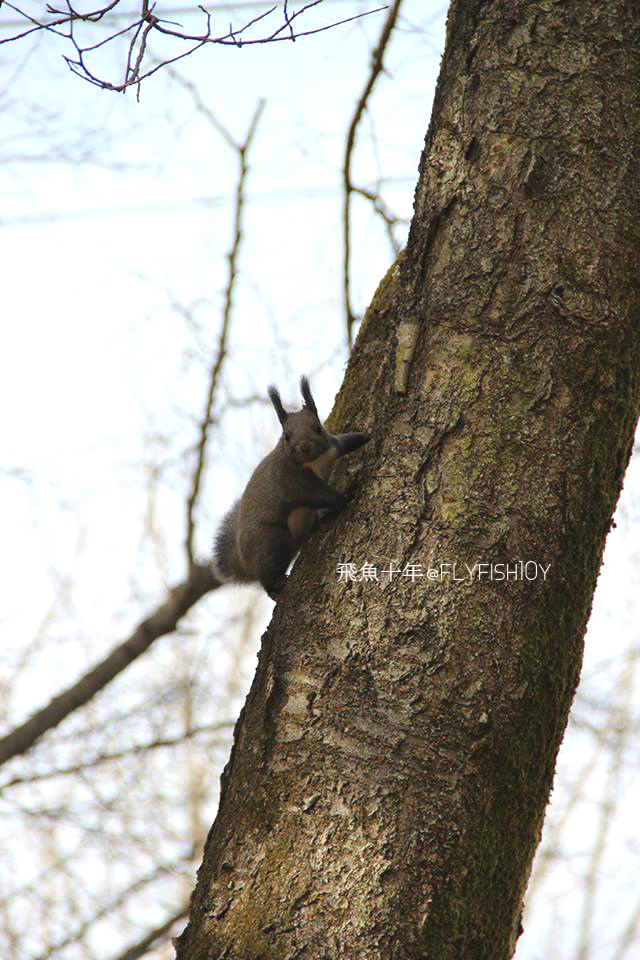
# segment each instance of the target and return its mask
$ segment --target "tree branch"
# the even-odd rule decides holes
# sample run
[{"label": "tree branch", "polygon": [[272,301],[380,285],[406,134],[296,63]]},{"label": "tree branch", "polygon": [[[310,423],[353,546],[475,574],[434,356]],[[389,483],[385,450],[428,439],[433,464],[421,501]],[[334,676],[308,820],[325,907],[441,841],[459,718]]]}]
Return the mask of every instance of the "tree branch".
[{"label": "tree branch", "polygon": [[45,771],[27,776],[16,776],[0,786],[0,791],[17,786],[30,785],[34,783],[72,775],[129,757],[138,755],[158,749],[169,748],[180,745],[205,733],[214,733],[224,730],[233,729],[234,723],[230,720],[225,722],[196,727],[186,731],[175,737],[162,738],[146,743],[136,743],[127,748],[109,753],[104,753],[84,762]]},{"label": "tree branch", "polygon": [[112,960],[137,960],[147,954],[152,947],[164,936],[168,934],[174,924],[179,920],[186,917],[188,912],[188,904],[184,904],[182,908],[162,924],[150,932],[137,943],[130,946]]},{"label": "tree branch", "polygon": [[47,706],[38,711],[22,724],[0,739],[0,766],[12,758],[29,750],[37,740],[49,730],[55,727],[71,713],[88,702],[111,681],[151,646],[156,639],[175,630],[179,621],[204,595],[219,585],[208,565],[194,564],[183,582],[172,589],[164,603],[149,617],[142,622],[128,639],[118,646],[103,660],[65,691],[52,699]]},{"label": "tree branch", "polygon": [[343,202],[343,279],[344,301],[348,343],[351,348],[353,337],[353,326],[356,320],[352,306],[350,290],[350,247],[351,239],[350,202],[354,187],[351,174],[351,167],[357,129],[377,79],[383,69],[383,57],[397,20],[402,0],[395,0],[387,14],[378,43],[373,51],[370,73],[362,93],[356,105],[347,133],[343,166],[344,197]]},{"label": "tree branch", "polygon": [[[38,955],[34,960],[51,960],[69,947],[81,942],[90,930],[92,925],[107,917],[132,899],[134,895],[149,887],[160,878],[167,875],[174,874],[180,869],[184,871],[187,861],[185,857],[170,863],[161,863],[150,873],[140,877],[126,889],[122,889],[113,899],[99,909],[87,920],[81,924],[73,931],[57,942],[47,947],[46,953]],[[183,907],[180,912],[172,916],[172,918],[150,932],[135,946],[126,948],[125,956],[142,956],[143,953],[131,954],[132,950],[141,949],[142,944],[147,944],[146,953],[154,942],[168,932],[173,924],[186,915],[187,910]]]},{"label": "tree branch", "polygon": [[352,192],[362,197],[371,203],[375,212],[382,220],[385,226],[388,238],[395,255],[399,254],[402,246],[396,239],[393,229],[398,223],[407,224],[409,221],[405,218],[399,217],[394,214],[386,204],[378,191],[352,185]]},{"label": "tree branch", "polygon": [[[279,7],[276,3],[235,29],[230,22],[227,29],[215,36],[212,31],[212,14],[202,5],[197,6],[205,18],[205,30],[199,33],[186,32],[179,24],[154,15],[155,4],[142,0],[139,10],[130,14],[131,19],[124,27],[101,37],[97,42],[83,46],[77,39],[74,32],[76,25],[94,31],[108,15],[113,16],[120,0],[115,0],[86,13],[76,10],[70,0],[66,0],[63,10],[47,4],[47,12],[53,19],[36,18],[20,7],[5,0],[4,5],[30,26],[23,30],[0,39],[0,45],[23,39],[37,32],[44,31],[56,34],[71,43],[74,53],[64,58],[71,71],[85,80],[106,90],[123,92],[131,86],[137,86],[139,95],[140,83],[162,67],[177,61],[206,45],[237,46],[262,44],[285,40],[294,41],[300,37],[316,34],[382,10],[384,6],[315,28],[294,33],[293,22],[311,9],[319,5],[324,0],[311,0],[292,13],[284,3],[282,23],[258,36],[245,36],[257,23],[268,20]],[[133,32],[127,48],[122,81],[114,83],[95,73],[87,62],[87,56],[121,36]],[[147,69],[145,65],[150,60],[147,48],[148,39],[157,33],[173,38],[176,42],[189,43],[189,48]]]},{"label": "tree branch", "polygon": [[[185,545],[189,566],[194,564],[195,509],[201,486],[211,414],[221,368],[227,353],[227,342],[233,306],[233,298],[237,274],[237,262],[242,236],[242,217],[245,197],[244,190],[248,170],[247,155],[252,142],[260,115],[264,107],[264,101],[260,100],[255,111],[244,142],[240,144],[234,142],[226,130],[215,120],[216,127],[222,130],[227,140],[236,150],[239,156],[240,170],[235,196],[235,207],[232,245],[227,257],[228,269],[224,303],[223,318],[215,358],[210,371],[208,390],[204,413],[200,423],[200,433],[190,494],[187,503],[187,528]],[[194,87],[187,83],[194,96],[199,100]]]}]

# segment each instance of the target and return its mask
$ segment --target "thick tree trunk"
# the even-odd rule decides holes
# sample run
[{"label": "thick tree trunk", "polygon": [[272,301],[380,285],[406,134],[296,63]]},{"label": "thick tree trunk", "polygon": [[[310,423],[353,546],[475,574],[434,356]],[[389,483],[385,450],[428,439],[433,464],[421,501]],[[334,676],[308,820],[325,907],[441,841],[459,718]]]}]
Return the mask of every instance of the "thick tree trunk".
[{"label": "thick tree trunk", "polygon": [[[359,490],[352,506],[306,547],[263,640],[256,678],[236,730],[234,750],[223,778],[220,809],[207,843],[187,929],[178,944],[179,960],[374,960],[510,958],[518,935],[522,899],[580,666],[583,636],[605,539],[630,450],[640,397],[640,167],[640,11],[631,1],[457,0],[450,10],[446,51],[417,187],[415,216],[406,253],[378,290],[354,352],[332,426],[373,430],[374,441],[362,451]],[[420,322],[406,394],[394,389],[398,323]],[[380,582],[337,582],[337,563],[375,564]],[[381,573],[390,565],[422,564],[423,579]],[[427,570],[453,563],[445,577],[430,581]]]}]

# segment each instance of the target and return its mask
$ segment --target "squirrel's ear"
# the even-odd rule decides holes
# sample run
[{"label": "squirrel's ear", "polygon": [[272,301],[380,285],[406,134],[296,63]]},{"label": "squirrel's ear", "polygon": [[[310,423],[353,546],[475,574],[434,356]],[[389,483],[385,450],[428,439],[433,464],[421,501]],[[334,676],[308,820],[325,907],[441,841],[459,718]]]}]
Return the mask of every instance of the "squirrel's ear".
[{"label": "squirrel's ear", "polygon": [[312,396],[309,384],[307,377],[303,375],[300,382],[301,393],[304,400],[304,406],[312,411],[318,417],[316,406]]},{"label": "squirrel's ear", "polygon": [[281,425],[283,426],[288,415],[282,404],[279,392],[273,385],[268,388],[268,395],[274,407]]}]

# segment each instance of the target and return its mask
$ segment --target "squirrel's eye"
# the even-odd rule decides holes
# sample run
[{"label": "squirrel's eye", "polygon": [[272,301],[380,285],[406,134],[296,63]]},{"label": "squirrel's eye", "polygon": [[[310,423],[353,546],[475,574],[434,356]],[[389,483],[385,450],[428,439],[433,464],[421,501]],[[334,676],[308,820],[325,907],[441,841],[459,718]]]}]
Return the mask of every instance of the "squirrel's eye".
[{"label": "squirrel's eye", "polygon": [[290,438],[289,434],[286,431],[284,434],[285,441],[288,442],[289,442]]}]

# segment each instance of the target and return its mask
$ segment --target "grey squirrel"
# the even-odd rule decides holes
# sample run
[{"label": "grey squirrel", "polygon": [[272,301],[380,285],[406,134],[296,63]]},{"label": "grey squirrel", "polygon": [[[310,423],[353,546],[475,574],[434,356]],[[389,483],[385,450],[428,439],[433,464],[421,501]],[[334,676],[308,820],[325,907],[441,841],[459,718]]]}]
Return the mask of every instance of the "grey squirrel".
[{"label": "grey squirrel", "polygon": [[284,409],[278,390],[271,385],[268,393],[283,429],[282,435],[276,446],[257,466],[240,498],[223,519],[214,543],[213,570],[220,581],[252,582],[259,581],[272,599],[276,599],[286,581],[286,570],[313,526],[319,510],[342,508],[351,497],[333,489],[326,481],[336,460],[366,444],[370,437],[364,433],[352,433],[334,436],[327,431],[320,421],[307,378],[302,376],[300,386],[304,404],[300,411],[288,412]]}]

